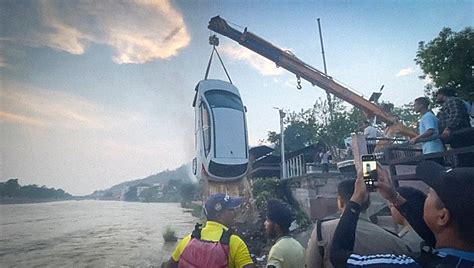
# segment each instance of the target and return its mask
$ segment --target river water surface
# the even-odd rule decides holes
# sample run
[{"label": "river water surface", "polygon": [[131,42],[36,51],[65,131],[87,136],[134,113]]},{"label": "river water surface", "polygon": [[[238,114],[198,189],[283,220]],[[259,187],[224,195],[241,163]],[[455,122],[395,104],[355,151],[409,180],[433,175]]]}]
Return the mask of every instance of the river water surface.
[{"label": "river water surface", "polygon": [[177,232],[177,236],[181,238],[192,230],[196,219],[174,203],[138,203],[114,201],[65,201],[59,202],[32,204],[0,205],[0,267],[131,267],[159,267],[162,261],[168,260],[176,243],[164,243],[162,236],[162,231],[168,224]]}]

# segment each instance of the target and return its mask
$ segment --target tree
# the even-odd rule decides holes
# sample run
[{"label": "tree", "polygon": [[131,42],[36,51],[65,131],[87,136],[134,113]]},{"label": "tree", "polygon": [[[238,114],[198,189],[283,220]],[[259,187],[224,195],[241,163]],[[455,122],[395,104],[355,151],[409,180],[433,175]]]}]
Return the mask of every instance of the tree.
[{"label": "tree", "polygon": [[146,189],[143,190],[139,196],[142,201],[143,199],[143,202],[155,202],[159,199],[157,198],[158,190],[159,190],[157,186],[153,186],[155,187],[150,187]]},{"label": "tree", "polygon": [[[313,112],[311,108],[306,110],[301,110],[301,113],[291,112],[283,122],[287,125],[284,130],[285,138],[285,151],[293,151],[307,146],[311,144],[315,144],[318,142],[317,137],[317,133],[320,126],[314,119]],[[280,148],[280,134],[272,131],[268,132],[268,141],[276,145],[277,150],[281,149]]]},{"label": "tree", "polygon": [[344,106],[342,100],[334,97],[333,104],[334,109],[332,117],[329,116],[327,105],[325,101],[323,103],[320,99],[315,105],[316,117],[322,118],[322,125],[319,129],[318,136],[319,141],[324,144],[329,148],[345,148],[344,139],[359,130],[361,125],[366,119],[362,112],[356,107],[349,109]]},{"label": "tree", "polygon": [[18,183],[18,179],[11,179],[4,183],[0,183],[0,197],[20,198],[39,199],[68,199],[72,197],[72,196],[61,189],[48,188],[44,186],[39,187],[37,184],[22,186]]},{"label": "tree", "polygon": [[199,188],[198,190],[198,185],[194,183],[182,183],[178,189],[178,191],[180,196],[181,202],[185,203],[189,203],[194,200],[196,199],[196,195],[198,194]]},{"label": "tree", "polygon": [[411,102],[398,107],[394,107],[392,111],[392,114],[396,115],[404,125],[410,127],[415,128],[419,119],[420,115],[416,113],[413,109],[413,102]]},{"label": "tree", "polygon": [[19,192],[20,186],[18,182],[18,179],[9,179],[5,184],[5,192],[6,196],[12,197],[17,196]]},{"label": "tree", "polygon": [[431,96],[433,92],[433,86],[437,88],[448,86],[455,88],[459,97],[471,100],[474,100],[474,80],[473,76],[474,64],[474,33],[470,26],[459,32],[455,32],[448,28],[443,28],[437,37],[427,43],[420,41],[415,61],[425,73],[419,78],[424,79],[428,76],[435,84],[426,86],[426,93]]},{"label": "tree", "polygon": [[127,201],[136,201],[138,200],[137,191],[137,186],[130,186],[128,190],[124,195],[124,200]]},{"label": "tree", "polygon": [[[285,151],[293,151],[312,144],[320,144],[321,146],[329,148],[344,147],[344,139],[352,133],[358,130],[365,117],[361,111],[354,107],[350,109],[344,106],[342,100],[335,98],[332,104],[334,108],[332,116],[330,116],[327,101],[320,98],[315,103],[312,108],[306,110],[302,110],[298,113],[294,112],[290,113],[285,120],[286,127],[284,131],[285,137]],[[268,132],[268,141],[275,144],[278,151],[280,142],[280,135],[275,132]]]}]

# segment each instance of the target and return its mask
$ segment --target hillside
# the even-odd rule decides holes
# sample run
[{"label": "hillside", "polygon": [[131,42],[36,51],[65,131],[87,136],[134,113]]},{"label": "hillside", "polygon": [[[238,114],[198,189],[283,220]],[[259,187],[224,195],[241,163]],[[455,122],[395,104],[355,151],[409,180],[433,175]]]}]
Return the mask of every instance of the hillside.
[{"label": "hillside", "polygon": [[107,189],[103,190],[98,190],[86,197],[95,198],[101,198],[105,196],[115,196],[120,195],[123,189],[127,187],[140,186],[151,186],[158,183],[163,184],[167,184],[171,180],[181,180],[184,182],[194,182],[195,180],[191,172],[189,165],[185,164],[174,170],[166,170],[161,172],[154,175],[151,175],[145,178],[128,181],[115,185]]}]

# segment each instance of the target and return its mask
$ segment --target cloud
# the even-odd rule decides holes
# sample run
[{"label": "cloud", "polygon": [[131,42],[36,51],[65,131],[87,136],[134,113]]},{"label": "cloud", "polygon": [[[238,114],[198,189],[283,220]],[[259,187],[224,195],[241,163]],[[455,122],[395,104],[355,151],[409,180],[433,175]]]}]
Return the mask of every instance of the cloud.
[{"label": "cloud", "polygon": [[415,70],[413,68],[409,67],[404,69],[403,69],[398,72],[398,74],[396,74],[396,78],[397,77],[407,76],[415,73]]},{"label": "cloud", "polygon": [[233,59],[238,61],[242,61],[249,65],[253,68],[257,70],[261,74],[267,76],[277,76],[282,74],[285,72],[281,68],[277,68],[275,63],[252,51],[248,49],[234,44],[230,45],[226,45],[222,46],[220,50],[225,54]]},{"label": "cloud", "polygon": [[[179,124],[174,121],[185,121],[181,111],[179,119],[169,118],[163,113],[157,115],[156,110],[143,107],[133,106],[131,112],[109,105],[104,105],[81,96],[63,91],[58,91],[5,81],[0,94],[0,126],[2,133],[0,144],[4,158],[5,168],[0,175],[4,179],[10,177],[22,178],[23,184],[34,183],[63,188],[68,192],[84,194],[99,188],[105,188],[123,181],[156,173],[160,169],[175,167],[192,159],[186,149],[188,141],[193,143],[192,119]],[[186,124],[190,126],[191,131],[183,130],[182,125]]]},{"label": "cloud", "polygon": [[136,114],[114,111],[87,99],[73,94],[45,89],[6,84],[0,94],[0,98],[2,101],[0,111],[0,120],[12,124],[27,125],[31,127],[37,127],[51,129],[64,129],[76,131],[81,130],[98,130],[102,131],[111,129],[121,124],[132,123],[139,120],[140,116]]},{"label": "cloud", "polygon": [[2,121],[14,124],[30,125],[31,126],[40,127],[42,128],[46,126],[46,124],[40,120],[26,116],[14,114],[6,112],[0,111],[0,122]]},{"label": "cloud", "polygon": [[10,6],[10,17],[6,19],[8,31],[6,36],[1,39],[30,46],[44,46],[78,55],[85,53],[88,47],[92,43],[110,46],[114,52],[113,61],[119,64],[133,63],[138,64],[149,62],[158,59],[166,59],[178,54],[179,50],[187,46],[190,42],[191,38],[184,22],[183,15],[173,7],[169,0],[92,1],[71,1],[52,0],[31,2],[26,11],[24,5]]}]

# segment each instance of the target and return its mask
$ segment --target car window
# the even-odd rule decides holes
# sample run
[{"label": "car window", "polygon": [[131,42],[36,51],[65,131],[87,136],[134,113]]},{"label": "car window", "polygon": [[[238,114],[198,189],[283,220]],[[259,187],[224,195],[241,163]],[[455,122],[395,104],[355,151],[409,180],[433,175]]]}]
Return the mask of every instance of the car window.
[{"label": "car window", "polygon": [[207,100],[211,108],[229,108],[241,111],[243,111],[243,105],[240,98],[236,95],[229,92],[224,91],[220,90],[210,90],[212,91],[207,91],[205,94]]},{"label": "car window", "polygon": [[209,112],[206,106],[207,105],[201,104],[200,108],[201,110],[201,117],[203,136],[203,142],[205,153],[206,157],[207,156],[210,150],[211,139],[210,130],[211,132],[210,119]]}]

